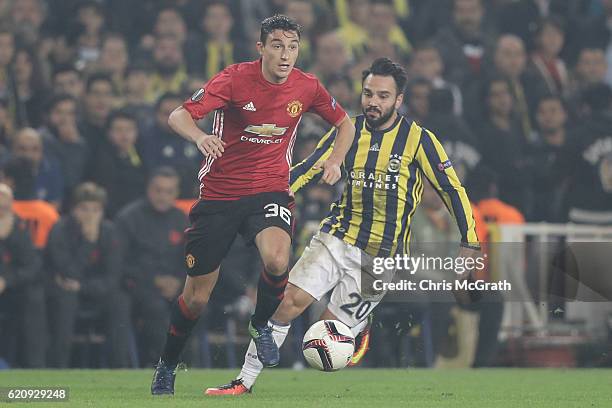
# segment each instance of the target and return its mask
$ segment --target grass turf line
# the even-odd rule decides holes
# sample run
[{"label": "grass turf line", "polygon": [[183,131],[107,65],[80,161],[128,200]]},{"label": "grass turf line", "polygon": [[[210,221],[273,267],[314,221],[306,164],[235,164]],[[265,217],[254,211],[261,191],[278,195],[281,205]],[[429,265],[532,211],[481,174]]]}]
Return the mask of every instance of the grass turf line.
[{"label": "grass turf line", "polygon": [[[14,370],[0,371],[0,386],[66,386],[70,388],[70,402],[41,402],[33,406],[42,408],[53,407],[244,407],[252,408],[267,407],[297,408],[302,407],[368,407],[372,408],[395,407],[444,407],[463,408],[491,407],[528,408],[553,407],[612,408],[612,370],[600,369],[588,370],[512,369],[442,370],[407,369],[403,370],[377,369],[348,369],[333,373],[323,373],[312,370],[296,371],[277,369],[267,370],[255,386],[253,394],[236,397],[206,397],[202,392],[204,388],[229,382],[236,374],[238,370],[193,370],[178,372],[175,397],[153,397],[148,393],[153,370]],[[25,404],[1,404],[9,407],[26,406]]]}]

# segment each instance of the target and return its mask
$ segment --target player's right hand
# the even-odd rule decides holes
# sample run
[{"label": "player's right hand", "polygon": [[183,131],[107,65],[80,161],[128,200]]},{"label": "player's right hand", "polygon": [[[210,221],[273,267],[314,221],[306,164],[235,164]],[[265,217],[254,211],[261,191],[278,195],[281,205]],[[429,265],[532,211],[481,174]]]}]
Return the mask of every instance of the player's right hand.
[{"label": "player's right hand", "polygon": [[216,159],[221,157],[224,150],[225,142],[221,140],[218,136],[214,135],[203,134],[195,140],[196,145],[201,152],[207,157],[211,156]]},{"label": "player's right hand", "polygon": [[340,165],[330,160],[325,160],[314,165],[313,168],[315,170],[323,169],[323,174],[321,178],[321,183],[325,183],[330,185],[334,185],[340,179],[342,175]]}]

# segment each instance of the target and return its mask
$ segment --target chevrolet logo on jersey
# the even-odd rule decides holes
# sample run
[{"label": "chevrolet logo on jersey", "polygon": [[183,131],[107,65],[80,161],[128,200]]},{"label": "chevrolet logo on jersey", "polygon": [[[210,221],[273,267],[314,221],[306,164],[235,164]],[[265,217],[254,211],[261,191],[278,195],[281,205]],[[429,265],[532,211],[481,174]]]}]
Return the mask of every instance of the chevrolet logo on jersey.
[{"label": "chevrolet logo on jersey", "polygon": [[264,124],[260,125],[248,125],[243,131],[255,134],[259,136],[269,137],[276,136],[280,136],[284,134],[288,128],[286,127],[276,127],[276,124]]}]

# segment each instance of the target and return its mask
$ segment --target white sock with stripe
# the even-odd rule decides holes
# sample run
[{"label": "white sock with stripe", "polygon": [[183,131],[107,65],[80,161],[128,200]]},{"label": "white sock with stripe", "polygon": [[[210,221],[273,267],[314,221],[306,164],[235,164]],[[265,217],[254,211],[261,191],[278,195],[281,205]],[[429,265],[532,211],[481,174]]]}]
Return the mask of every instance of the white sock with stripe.
[{"label": "white sock with stripe", "polygon": [[[245,386],[250,389],[263,369],[263,364],[257,359],[257,350],[254,342],[251,339],[245,356],[245,360],[240,373],[237,378],[241,378]],[[270,321],[269,323],[273,329],[272,333],[275,341],[280,350],[287,336],[291,324],[281,325],[275,322]]]}]

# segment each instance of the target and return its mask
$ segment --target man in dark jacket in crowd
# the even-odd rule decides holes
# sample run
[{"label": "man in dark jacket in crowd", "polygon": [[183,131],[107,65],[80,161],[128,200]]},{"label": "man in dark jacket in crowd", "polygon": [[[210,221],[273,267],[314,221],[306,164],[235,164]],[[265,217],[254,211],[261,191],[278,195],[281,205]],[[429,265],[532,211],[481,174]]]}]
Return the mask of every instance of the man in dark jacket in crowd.
[{"label": "man in dark jacket in crowd", "polygon": [[119,110],[111,113],[108,120],[107,131],[107,143],[101,146],[96,156],[90,164],[90,178],[104,188],[108,194],[107,215],[112,218],[127,204],[142,196],[144,192],[146,183],[146,170],[141,155],[136,146],[139,135],[137,122],[135,117],[123,110]]},{"label": "man in dark jacket in crowd", "polygon": [[141,360],[145,366],[156,361],[165,341],[166,329],[169,321],[171,301],[175,299],[182,288],[184,255],[183,248],[183,232],[187,225],[187,219],[184,213],[173,205],[179,192],[180,177],[175,170],[169,167],[162,167],[154,171],[148,183],[146,197],[136,201],[124,208],[116,217],[116,224],[121,235],[123,260],[123,273],[131,296],[140,342]]},{"label": "man in dark jacket in crowd", "polygon": [[48,110],[45,122],[45,127],[39,130],[42,136],[45,151],[58,160],[63,181],[65,197],[70,197],[73,188],[82,180],[87,159],[89,154],[88,147],[77,126],[77,100],[67,94],[60,94],[52,97],[47,106]]},{"label": "man in dark jacket in crowd", "polygon": [[50,351],[50,366],[55,367],[67,367],[70,362],[71,343],[79,310],[90,312],[105,323],[107,339],[111,346],[110,363],[112,367],[122,367],[128,363],[129,303],[129,299],[119,286],[120,262],[119,245],[114,226],[108,221],[103,220],[106,193],[101,187],[89,182],[80,185],[75,189],[72,209],[69,215],[63,216],[51,231],[47,248],[49,272],[51,280],[49,290],[51,346]]},{"label": "man in dark jacket in crowd", "polygon": [[569,166],[563,161],[566,148],[572,144],[569,133],[566,128],[568,117],[564,101],[557,95],[548,95],[541,98],[537,106],[536,119],[538,131],[535,135],[534,142],[527,147],[528,166],[531,193],[529,206],[525,214],[528,221],[536,222],[567,223],[567,181],[563,169]]},{"label": "man in dark jacket in crowd", "polygon": [[452,24],[442,26],[434,38],[434,44],[438,48],[447,68],[446,79],[461,86],[469,79],[479,75],[482,71],[484,53],[487,48],[492,48],[493,35],[488,18],[485,18],[485,8],[482,0],[453,0]]},{"label": "man in dark jacket in crowd", "polygon": [[595,84],[584,90],[582,94],[582,108],[583,124],[574,131],[573,137],[567,148],[567,157],[560,163],[568,163],[565,169],[570,178],[570,185],[568,195],[570,205],[569,220],[576,223],[600,225],[612,225],[612,159],[612,88],[606,84]]},{"label": "man in dark jacket in crowd", "polygon": [[170,166],[178,172],[181,181],[179,193],[182,198],[192,198],[197,196],[199,183],[192,175],[197,174],[202,160],[202,155],[194,144],[177,136],[168,124],[168,117],[175,107],[181,105],[183,99],[179,94],[166,93],[159,98],[155,106],[155,124],[151,127],[144,130],[142,144],[144,161],[150,171],[159,166]]}]

